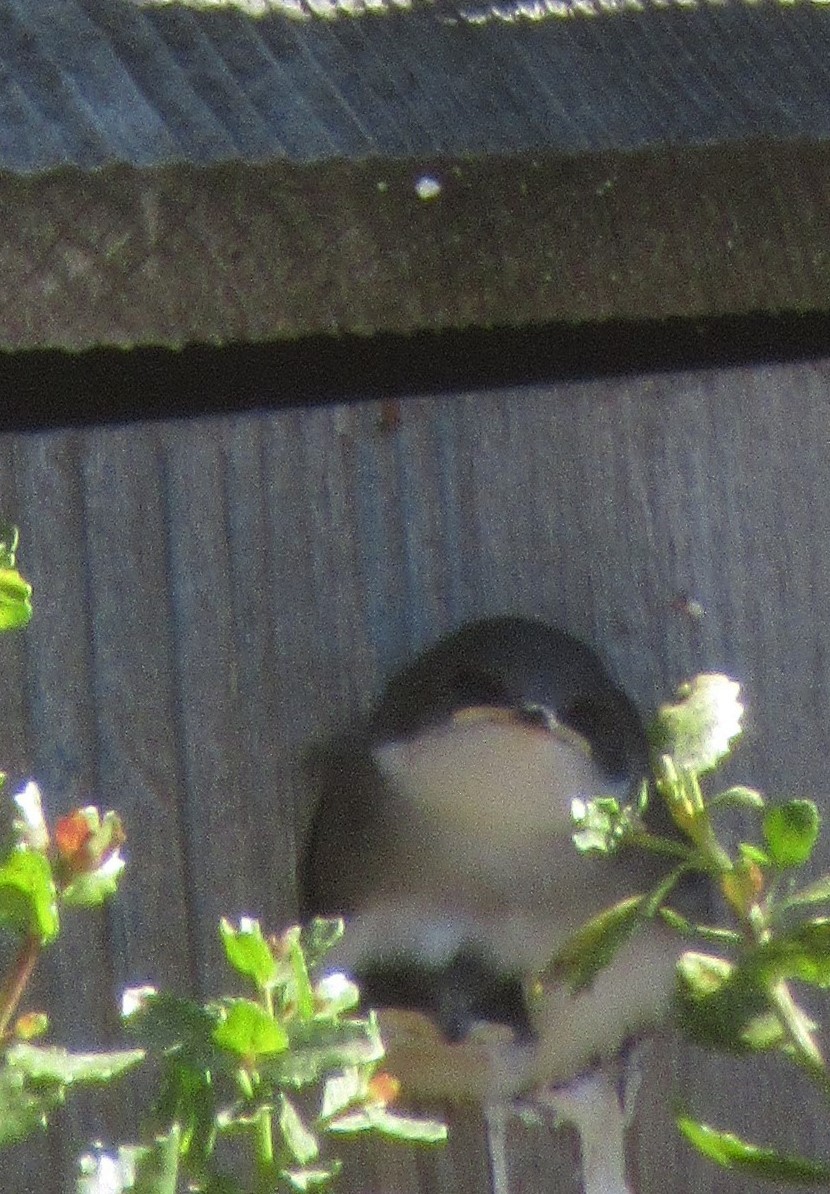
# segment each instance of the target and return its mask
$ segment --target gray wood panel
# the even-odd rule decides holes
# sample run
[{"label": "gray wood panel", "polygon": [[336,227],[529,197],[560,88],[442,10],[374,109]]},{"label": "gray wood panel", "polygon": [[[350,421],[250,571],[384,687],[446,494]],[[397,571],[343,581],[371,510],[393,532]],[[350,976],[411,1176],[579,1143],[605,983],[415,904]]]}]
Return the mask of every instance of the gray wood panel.
[{"label": "gray wood panel", "polygon": [[74,165],[91,172],[114,161],[149,166],[179,161],[315,161],[338,157],[502,154],[556,147],[573,151],[757,138],[827,138],[830,131],[826,60],[830,25],[819,5],[733,1],[712,5],[557,0],[454,0],[321,4],[299,0],[261,4],[103,0],[0,0],[0,56],[7,85],[1,98],[0,165],[23,175]]},{"label": "gray wood panel", "polygon": [[[726,669],[745,681],[753,715],[738,769],[743,779],[776,791],[826,798],[830,553],[830,359],[404,400],[396,410],[370,403],[0,438],[0,502],[22,527],[21,565],[36,585],[37,613],[30,631],[1,641],[6,676],[0,757],[15,777],[34,771],[55,811],[92,800],[122,809],[130,836],[131,870],[120,899],[101,921],[68,920],[65,943],[43,968],[42,985],[58,1031],[82,1045],[114,1032],[116,997],[125,983],[146,981],[209,992],[221,972],[217,916],[255,913],[275,927],[293,916],[292,850],[308,809],[299,765],[308,742],[338,727],[371,698],[388,671],[439,634],[470,616],[506,610],[544,615],[594,643],[647,707],[680,679],[702,668]],[[717,1063],[668,1042],[660,1049],[646,1085],[636,1149],[641,1194],[751,1193],[752,1183],[723,1176],[691,1157],[672,1135],[665,1103],[671,1089],[712,1122],[790,1147],[830,1152],[829,1116],[785,1066]],[[486,1188],[481,1123],[465,1112],[449,1148],[429,1155],[360,1147],[368,1169],[341,1188],[389,1194],[473,1194]],[[73,1132],[103,1137],[130,1121],[122,1106],[93,1099],[15,1171],[5,1187],[58,1194]],[[515,1191],[574,1190],[572,1135],[517,1126],[510,1155]],[[706,614],[693,621],[682,610],[682,594],[700,600]]]}]

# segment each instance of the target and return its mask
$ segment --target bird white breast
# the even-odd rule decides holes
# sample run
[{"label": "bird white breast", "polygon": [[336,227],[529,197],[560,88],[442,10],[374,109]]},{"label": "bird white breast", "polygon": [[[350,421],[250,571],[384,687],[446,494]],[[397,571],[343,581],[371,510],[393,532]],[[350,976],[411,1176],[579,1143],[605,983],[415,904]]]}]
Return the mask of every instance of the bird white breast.
[{"label": "bird white breast", "polygon": [[440,819],[441,824],[462,829],[481,843],[489,838],[503,848],[527,847],[529,833],[571,833],[571,800],[576,796],[593,797],[609,789],[608,779],[573,734],[564,739],[554,732],[506,717],[465,722],[454,721],[430,730],[413,739],[376,746],[374,756],[385,777],[415,806]]},{"label": "bird white breast", "polygon": [[[428,898],[436,911],[464,911],[489,924],[488,936],[497,955],[508,965],[542,965],[570,932],[607,902],[608,873],[580,855],[572,843],[571,802],[575,796],[591,797],[608,791],[608,781],[587,750],[570,739],[510,718],[448,724],[431,730],[412,740],[386,744],[375,749],[376,762],[398,797],[395,807],[396,849],[406,864],[393,868],[375,895],[382,899],[401,900],[412,894],[416,905]],[[602,890],[592,892],[594,873]]]}]

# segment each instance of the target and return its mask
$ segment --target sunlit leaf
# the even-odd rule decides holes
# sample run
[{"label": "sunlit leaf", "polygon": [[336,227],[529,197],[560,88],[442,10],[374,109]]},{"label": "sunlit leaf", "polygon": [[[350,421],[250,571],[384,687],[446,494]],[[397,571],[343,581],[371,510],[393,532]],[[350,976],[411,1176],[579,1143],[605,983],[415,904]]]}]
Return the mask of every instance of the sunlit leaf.
[{"label": "sunlit leaf", "polygon": [[120,880],[125,868],[125,863],[120,854],[116,853],[108,858],[106,862],[96,869],[79,875],[62,890],[61,901],[68,906],[81,907],[96,907],[101,905],[117,892]]},{"label": "sunlit leaf", "polygon": [[351,1066],[367,1065],[379,1060],[385,1055],[376,1016],[371,1014],[366,1018],[337,1021],[316,1021],[307,1026],[298,1021],[290,1033],[291,1048],[273,1059],[262,1058],[259,1069],[276,1083],[297,1087],[304,1086]]},{"label": "sunlit leaf", "polygon": [[314,1133],[308,1129],[291,1101],[283,1095],[280,1100],[279,1113],[279,1125],[286,1145],[290,1151],[294,1160],[301,1166],[305,1166],[316,1160],[319,1154],[319,1144]]},{"label": "sunlit leaf", "polygon": [[758,1146],[745,1141],[731,1133],[719,1131],[682,1113],[676,1117],[678,1127],[687,1140],[701,1153],[724,1168],[735,1169],[750,1173],[755,1178],[806,1185],[826,1185],[830,1179],[830,1166],[824,1163],[780,1153],[773,1149]]},{"label": "sunlit leaf", "polygon": [[209,1066],[216,1056],[213,1041],[213,1033],[219,1018],[219,1008],[205,1008],[191,1000],[167,993],[158,993],[149,988],[138,988],[136,999],[128,1004],[133,1010],[124,1019],[125,1027],[144,1046],[157,1052],[179,1049],[192,1064]]},{"label": "sunlit leaf", "polygon": [[764,989],[724,957],[687,950],[681,957],[677,970],[676,1015],[681,1028],[694,1043],[722,1051],[740,1053],[763,1047],[769,1047],[769,1036],[765,1036],[755,1021],[769,1011]]},{"label": "sunlit leaf", "polygon": [[350,1067],[341,1073],[336,1074],[329,1078],[325,1083],[321,1105],[320,1115],[322,1119],[327,1120],[340,1113],[364,1095],[366,1086],[366,1080],[359,1067]]},{"label": "sunlit leaf", "polygon": [[5,1054],[6,1064],[24,1074],[28,1080],[40,1082],[52,1082],[68,1085],[75,1083],[99,1083],[108,1082],[140,1063],[145,1055],[143,1050],[126,1050],[92,1053],[74,1053],[57,1046],[36,1046],[21,1042],[10,1047]]},{"label": "sunlit leaf", "polygon": [[318,1166],[314,1167],[288,1168],[280,1171],[280,1175],[294,1190],[303,1191],[312,1190],[322,1186],[328,1186],[341,1170],[341,1164],[336,1160],[324,1167]]},{"label": "sunlit leaf", "polygon": [[754,810],[762,810],[765,806],[765,802],[761,793],[756,790],[740,785],[735,785],[709,799],[708,804],[710,808],[733,807]]},{"label": "sunlit leaf", "polygon": [[315,1011],[315,1001],[305,953],[301,941],[301,931],[297,925],[282,937],[286,944],[293,978],[293,995],[297,1014],[302,1020],[307,1021],[311,1019]]},{"label": "sunlit leaf", "polygon": [[19,530],[15,525],[0,519],[0,567],[13,569],[16,565],[16,554],[19,541]]},{"label": "sunlit leaf", "polygon": [[774,863],[781,867],[792,867],[801,865],[809,859],[819,834],[820,816],[816,804],[810,800],[798,799],[770,808],[763,818],[762,826],[769,853]]},{"label": "sunlit leaf", "polygon": [[17,849],[0,865],[0,922],[16,932],[33,933],[44,945],[56,938],[59,928],[56,889],[50,865],[44,854],[37,850]]},{"label": "sunlit leaf", "polygon": [[749,963],[758,973],[768,979],[798,979],[823,988],[830,986],[830,918],[819,918],[805,922],[761,945],[754,951]]},{"label": "sunlit leaf", "polygon": [[264,989],[270,986],[275,980],[278,968],[270,947],[261,931],[259,920],[242,917],[237,930],[225,917],[220,922],[219,930],[228,962],[237,972],[253,980],[259,989]]},{"label": "sunlit leaf", "polygon": [[777,903],[776,907],[779,912],[785,909],[812,905],[830,900],[830,874],[827,874],[803,888],[780,898]]},{"label": "sunlit leaf", "polygon": [[346,1134],[357,1134],[369,1131],[376,1132],[393,1139],[410,1142],[431,1144],[443,1142],[447,1137],[447,1126],[439,1120],[403,1115],[389,1111],[385,1108],[371,1106],[344,1115],[335,1119],[328,1127],[331,1132]]},{"label": "sunlit leaf", "polygon": [[0,1066],[0,1148],[24,1139],[33,1132],[46,1126],[48,1115],[63,1102],[65,1088],[58,1084],[45,1084],[38,1086],[29,1083],[26,1073],[5,1063]]},{"label": "sunlit leaf", "polygon": [[288,1046],[288,1038],[283,1026],[256,1003],[243,999],[224,1000],[222,1018],[213,1033],[214,1042],[220,1047],[247,1059],[283,1052]]},{"label": "sunlit leaf", "polygon": [[663,906],[659,910],[659,916],[672,928],[683,936],[697,937],[702,940],[725,945],[740,945],[743,941],[743,936],[737,931],[711,926],[693,923],[672,908]]},{"label": "sunlit leaf", "polygon": [[26,626],[32,617],[32,588],[15,568],[0,567],[0,631],[15,629]]},{"label": "sunlit leaf", "polygon": [[308,925],[303,927],[301,940],[307,966],[311,970],[317,967],[336,944],[342,939],[344,932],[344,922],[342,918],[314,918]]},{"label": "sunlit leaf", "polygon": [[132,1190],[133,1194],[176,1194],[179,1163],[180,1131],[176,1125],[166,1135],[157,1137],[151,1146],[137,1150],[134,1163],[135,1171],[135,1181]]}]

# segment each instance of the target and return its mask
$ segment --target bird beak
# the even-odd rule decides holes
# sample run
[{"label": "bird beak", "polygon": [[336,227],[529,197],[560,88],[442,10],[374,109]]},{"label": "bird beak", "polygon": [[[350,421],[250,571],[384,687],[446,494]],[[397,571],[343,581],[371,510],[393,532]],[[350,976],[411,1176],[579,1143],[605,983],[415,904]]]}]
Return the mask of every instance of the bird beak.
[{"label": "bird beak", "polygon": [[559,721],[550,710],[540,705],[515,706],[496,706],[478,705],[463,708],[454,712],[451,717],[452,723],[462,728],[481,723],[501,725],[518,725],[550,735],[559,742],[581,753],[587,758],[592,758],[591,747],[587,740],[575,730]]}]

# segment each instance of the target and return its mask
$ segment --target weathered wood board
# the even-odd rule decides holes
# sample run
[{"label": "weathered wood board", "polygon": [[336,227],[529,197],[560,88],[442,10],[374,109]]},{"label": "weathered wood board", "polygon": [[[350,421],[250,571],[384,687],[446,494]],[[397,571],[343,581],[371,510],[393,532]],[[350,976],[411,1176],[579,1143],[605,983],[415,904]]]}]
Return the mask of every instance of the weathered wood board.
[{"label": "weathered wood board", "polygon": [[[21,567],[36,585],[36,617],[26,633],[4,636],[0,759],[15,778],[36,775],[53,810],[93,801],[122,810],[129,834],[130,873],[120,897],[101,920],[67,920],[66,939],[43,968],[40,990],[54,1013],[55,1035],[87,1046],[114,1032],[120,988],[140,981],[209,993],[221,972],[216,919],[250,912],[276,928],[293,917],[293,851],[306,810],[300,763],[308,742],[342,724],[409,654],[469,616],[508,610],[544,615],[594,643],[646,708],[697,669],[725,669],[745,682],[753,716],[741,757],[740,776],[771,791],[827,797],[830,555],[830,358],[807,362],[643,375],[402,400],[395,408],[371,402],[0,436],[0,510],[22,526]],[[786,1146],[830,1154],[829,1116],[783,1066],[723,1065],[665,1047],[646,1085],[637,1152],[640,1194],[750,1194],[754,1184],[710,1170],[679,1145],[668,1122],[669,1091],[716,1124]],[[342,1189],[375,1194],[481,1194],[487,1183],[480,1123],[464,1114],[448,1149],[427,1155],[382,1147]],[[2,1159],[5,1190],[68,1191],[72,1136],[105,1138],[130,1126],[129,1109],[108,1098],[88,1101],[37,1147]],[[571,1135],[518,1126],[510,1153],[515,1192],[577,1191]],[[703,618],[689,618],[684,597],[701,602]]]}]

